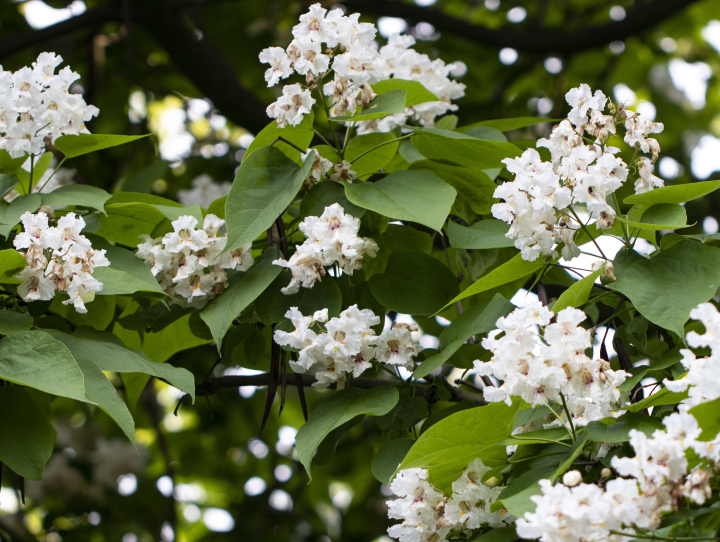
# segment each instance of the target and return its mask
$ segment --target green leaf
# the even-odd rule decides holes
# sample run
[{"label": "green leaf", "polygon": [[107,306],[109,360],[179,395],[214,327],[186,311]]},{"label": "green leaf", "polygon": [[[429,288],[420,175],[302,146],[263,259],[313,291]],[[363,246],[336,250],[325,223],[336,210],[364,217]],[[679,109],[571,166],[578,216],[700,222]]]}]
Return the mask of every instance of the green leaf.
[{"label": "green leaf", "polygon": [[150,205],[135,203],[112,203],[114,196],[105,206],[105,215],[100,215],[100,227],[96,234],[112,242],[135,247],[141,242],[140,235],[147,234],[152,234],[156,227],[166,219],[159,210]]},{"label": "green leaf", "polygon": [[520,518],[527,512],[534,512],[536,505],[531,499],[531,497],[542,493],[540,488],[539,481],[543,479],[549,479],[554,473],[557,467],[549,467],[547,466],[529,470],[513,480],[500,494],[496,503],[500,501],[510,513]]},{"label": "green leaf", "polygon": [[423,103],[441,101],[436,95],[431,92],[423,85],[416,81],[392,78],[394,79],[386,79],[372,85],[373,91],[378,95],[386,93],[393,90],[403,90],[407,92],[405,100],[405,107],[411,107]]},{"label": "green leaf", "polygon": [[365,414],[375,416],[386,414],[394,407],[400,397],[396,387],[382,386],[365,391],[357,388],[349,387],[332,394],[315,408],[311,413],[308,420],[300,429],[296,437],[296,447],[299,459],[312,480],[311,463],[314,452],[329,433],[356,416]]},{"label": "green leaf", "polygon": [[550,479],[552,483],[560,476],[564,474],[571,467],[573,462],[582,454],[585,444],[589,437],[588,430],[584,430],[573,443],[570,449],[569,454],[565,461],[561,464],[557,468]]},{"label": "green leaf", "polygon": [[[53,158],[53,153],[47,152],[40,156],[40,158],[35,158],[33,170],[33,186],[37,186],[40,180],[48,168]],[[23,168],[19,168],[16,173],[16,174],[22,185],[22,192],[27,194],[30,182],[30,172]]]},{"label": "green leaf", "polygon": [[486,173],[479,169],[450,165],[431,160],[422,160],[411,163],[409,171],[431,171],[454,188],[459,196],[458,201],[466,201],[475,213],[482,214],[488,214],[491,210],[491,206],[499,200],[492,197],[497,186]]},{"label": "green leaf", "polygon": [[388,441],[380,448],[371,463],[371,470],[375,478],[382,483],[389,484],[392,480],[394,474],[401,463],[414,443],[413,439],[401,438]]},{"label": "green leaf", "polygon": [[[376,132],[357,136],[351,139],[345,151],[345,159],[352,163],[352,170],[355,171],[358,177],[364,175],[377,172],[390,162],[390,160],[394,157],[398,147],[398,143],[394,134],[381,132]],[[372,150],[372,152],[366,152]]]},{"label": "green leaf", "polygon": [[634,429],[650,436],[657,430],[664,430],[664,427],[660,419],[640,413],[628,412],[618,419],[612,418],[607,418],[589,423],[585,431],[588,435],[589,439],[596,442],[609,443],[620,443],[629,441],[629,432]]},{"label": "green leaf", "polygon": [[15,250],[12,249],[0,250],[0,283],[19,283],[19,281],[14,277],[26,267],[27,263],[24,256]]},{"label": "green leaf", "polygon": [[0,445],[0,464],[5,464],[13,471],[19,475],[30,480],[41,480],[43,469],[50,458],[54,447],[56,433],[46,416],[45,412],[41,409],[27,390],[13,386],[1,386],[0,391]]},{"label": "green leaf", "polygon": [[564,442],[572,438],[565,427],[555,427],[557,428],[543,429],[521,433],[512,436],[497,443],[502,446],[528,444],[536,444],[555,443],[568,445]]},{"label": "green leaf", "polygon": [[556,120],[552,119],[528,117],[516,117],[518,118],[497,119],[487,120],[465,127],[461,128],[461,130],[470,128],[476,126],[487,126],[504,132],[542,123],[551,122],[556,122]]},{"label": "green leaf", "polygon": [[134,171],[127,177],[121,178],[118,189],[124,192],[131,192],[150,193],[155,182],[159,180],[163,180],[163,178],[170,165],[170,161],[156,160],[138,170]]},{"label": "green leaf", "polygon": [[127,348],[119,338],[109,332],[99,331],[86,327],[76,329],[75,334],[62,336],[63,343],[70,336],[73,340],[72,351],[81,353],[93,359],[100,370],[121,373],[141,373],[163,379],[178,389],[190,395],[194,403],[195,395],[195,385],[194,376],[187,369],[175,367],[166,363],[159,363],[152,360],[143,352]]},{"label": "green leaf", "polygon": [[472,542],[509,542],[518,539],[514,524],[506,527],[494,528],[473,539]]},{"label": "green leaf", "polygon": [[346,115],[342,116],[329,117],[328,120],[334,122],[366,121],[384,117],[393,114],[405,112],[405,108],[406,98],[408,93],[404,90],[396,89],[377,96],[363,109],[358,114],[350,116]]},{"label": "green leaf", "polygon": [[259,258],[249,270],[237,273],[231,277],[228,288],[220,295],[215,298],[200,312],[200,316],[210,329],[219,353],[221,348],[223,338],[234,319],[268,287],[279,274],[282,268],[271,263],[277,256],[271,249]]},{"label": "green leaf", "polygon": [[428,171],[403,171],[395,172],[374,183],[357,183],[344,185],[346,196],[352,203],[391,218],[413,221],[440,231],[450,211],[457,191],[433,173]]},{"label": "green leaf", "polygon": [[720,434],[720,398],[712,401],[705,402],[690,409],[690,413],[694,416],[703,432],[699,439],[704,441],[713,440]]},{"label": "green leaf", "polygon": [[404,250],[391,253],[385,272],[371,277],[369,281],[372,294],[381,304],[389,309],[402,313],[428,315],[438,310],[447,300],[458,292],[457,278],[448,268],[437,259],[421,252]]},{"label": "green leaf", "polygon": [[4,197],[7,193],[16,188],[20,181],[14,173],[9,174],[5,173],[0,174],[0,198]]},{"label": "green leaf", "polygon": [[[304,115],[302,121],[298,125],[292,126],[288,125],[282,128],[278,128],[276,120],[272,120],[266,127],[257,134],[243,156],[243,161],[247,160],[251,154],[259,149],[267,147],[280,137],[295,145],[301,149],[307,149],[311,143],[314,136],[313,126],[314,122],[314,111],[309,114]],[[299,163],[301,152],[281,140],[272,145],[293,161]]]},{"label": "green leaf", "polygon": [[670,392],[667,388],[663,388],[643,400],[626,406],[622,409],[632,412],[637,412],[652,407],[666,405],[672,405],[679,404],[684,399],[688,398],[688,392]]},{"label": "green leaf", "polygon": [[86,395],[83,374],[78,364],[66,346],[44,331],[21,331],[8,336],[0,341],[0,379],[34,388],[50,394],[86,402]]},{"label": "green leaf", "polygon": [[510,313],[515,307],[500,294],[496,294],[488,303],[481,303],[464,312],[441,332],[439,339],[443,349],[438,353],[425,360],[413,373],[413,378],[421,378],[429,374],[444,363],[471,337],[478,334],[486,333],[496,328],[496,321],[501,317]]},{"label": "green leaf", "polygon": [[380,234],[373,232],[372,237],[378,245],[379,249],[376,257],[364,261],[363,270],[368,278],[373,275],[385,271],[389,257],[397,250],[414,250],[426,253],[430,252],[432,244],[432,237],[426,232],[420,231],[411,226],[395,224],[388,224],[386,230]]},{"label": "green leaf", "polygon": [[484,169],[502,167],[501,161],[505,158],[514,157],[520,154],[520,149],[511,143],[493,141],[481,139],[455,131],[426,128],[416,129],[411,141],[420,153],[426,158],[440,162],[475,168]]},{"label": "green leaf", "polygon": [[93,186],[75,184],[73,185],[62,186],[48,193],[41,194],[42,204],[53,207],[77,206],[93,208],[104,212],[104,206],[106,201],[112,196],[104,190]]},{"label": "green leaf", "polygon": [[[53,330],[48,330],[48,334],[64,344],[70,351],[83,373],[85,390],[87,399],[97,405],[117,423],[131,442],[135,442],[135,426],[133,418],[127,406],[97,364],[100,356],[110,354],[102,349],[94,348],[92,342],[79,339],[74,335],[70,335]],[[113,356],[118,353],[112,352]]]},{"label": "green leaf", "polygon": [[0,313],[0,334],[5,335],[9,335],[13,333],[24,331],[28,331],[32,328],[33,322],[33,318],[29,314],[10,310],[2,310]]},{"label": "green leaf", "polygon": [[64,154],[66,159],[75,157],[100,150],[124,144],[147,137],[152,134],[137,136],[94,134],[82,134],[78,135],[67,135],[57,138],[53,145]]},{"label": "green leaf", "polygon": [[42,203],[40,195],[36,194],[26,194],[18,197],[13,200],[7,208],[7,213],[6,224],[0,224],[0,235],[7,238],[12,230],[20,221],[22,215],[26,212],[35,213]]},{"label": "green leaf", "polygon": [[641,218],[635,221],[627,219],[619,215],[615,219],[634,228],[639,228],[647,230],[664,230],[679,229],[689,227],[685,208],[677,204],[662,203],[650,207],[642,212]]},{"label": "green leaf", "polygon": [[463,249],[487,249],[509,247],[514,246],[514,240],[505,236],[509,229],[509,225],[501,221],[492,219],[486,219],[476,223],[469,227],[465,227],[451,221],[448,222],[446,230],[452,247]]},{"label": "green leaf", "polygon": [[93,277],[103,283],[103,290],[97,295],[127,295],[139,292],[149,292],[164,296],[164,292],[149,267],[137,255],[130,251],[120,247],[112,245],[100,237],[91,234],[90,238],[96,250],[106,250],[106,257],[110,262],[110,266],[94,268]]},{"label": "green leaf", "polygon": [[457,412],[434,424],[417,439],[398,469],[417,468],[428,468],[431,481],[437,488],[448,493],[453,481],[457,479],[468,463],[476,458],[480,458],[486,466],[493,468],[507,464],[507,454],[505,449],[494,444],[510,436],[517,411],[517,403],[510,408],[504,403],[493,404]]},{"label": "green leaf", "polygon": [[659,204],[677,204],[693,200],[704,196],[720,188],[720,180],[713,181],[696,182],[663,187],[654,189],[646,193],[628,196],[624,199],[624,203],[648,206]]},{"label": "green leaf", "polygon": [[255,152],[241,163],[226,202],[226,217],[228,233],[227,245],[224,252],[229,252],[249,243],[270,227],[273,223],[293,201],[313,163],[314,151],[309,153],[302,168],[274,147],[265,147]]},{"label": "green leaf", "polygon": [[363,216],[366,210],[353,204],[346,198],[343,186],[336,182],[329,181],[317,183],[303,198],[300,204],[300,211],[299,218],[303,219],[309,216],[321,216],[326,207],[338,202],[343,208],[346,213],[358,218]]},{"label": "green leaf", "polygon": [[614,264],[614,273],[617,277],[617,281],[607,286],[626,295],[640,313],[653,323],[684,336],[684,325],[689,318],[689,311],[700,303],[710,300],[720,285],[720,249],[689,240],[684,240],[657,254],[648,260],[633,251],[623,250],[616,256]]},{"label": "green leaf", "polygon": [[446,307],[454,302],[508,283],[527,276],[542,268],[544,263],[541,257],[531,262],[522,259],[521,254],[518,254],[507,262],[494,269],[474,283],[452,300],[445,305]]},{"label": "green leaf", "polygon": [[18,169],[20,168],[27,158],[27,153],[21,157],[17,158],[11,158],[8,152],[4,149],[0,149],[0,173],[5,174],[15,174]]},{"label": "green leaf", "polygon": [[552,308],[553,312],[557,314],[561,310],[568,307],[580,308],[580,306],[587,302],[594,283],[603,271],[604,268],[600,268],[582,279],[575,282],[569,288],[563,292],[554,304]]}]

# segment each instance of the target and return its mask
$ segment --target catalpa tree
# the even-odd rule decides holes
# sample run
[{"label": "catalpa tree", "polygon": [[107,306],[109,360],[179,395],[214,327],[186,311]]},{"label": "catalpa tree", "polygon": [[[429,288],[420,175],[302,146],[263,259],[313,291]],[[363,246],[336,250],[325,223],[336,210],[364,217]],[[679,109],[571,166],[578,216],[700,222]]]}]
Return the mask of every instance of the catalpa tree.
[{"label": "catalpa tree", "polygon": [[[416,51],[413,37],[396,33],[378,47],[376,25],[316,4],[299,18],[289,43],[259,51],[268,87],[282,86],[266,114],[272,119],[247,148],[228,193],[204,178],[178,202],[148,193],[106,190],[73,181],[65,162],[144,137],[90,133],[84,124],[102,113],[71,88],[80,77],[54,53],[42,53],[32,65],[0,74],[1,297],[0,330],[0,472],[17,474],[23,501],[26,481],[43,481],[57,455],[56,413],[100,409],[135,444],[138,400],[157,381],[177,389],[176,415],[222,388],[253,385],[267,388],[264,411],[252,412],[261,434],[276,403],[298,402],[305,419],[294,440],[295,476],[312,485],[312,463],[329,463],[339,440],[355,426],[374,419],[383,439],[362,462],[367,476],[386,484],[389,536],[402,542],[483,541],[717,540],[720,437],[720,315],[717,310],[720,264],[717,235],[682,234],[689,225],[684,204],[720,189],[720,181],[668,184],[655,173],[664,126],[585,84],[567,89],[565,114],[542,139],[509,141],[505,133],[547,121],[534,118],[493,119],[466,126],[455,102],[469,90],[449,75],[454,66]],[[198,367],[175,366],[170,356],[209,344],[217,359],[205,378],[195,378]],[[236,374],[266,353],[270,363],[257,375]],[[438,329],[436,345],[423,339]],[[306,393],[318,399],[309,410]]]}]

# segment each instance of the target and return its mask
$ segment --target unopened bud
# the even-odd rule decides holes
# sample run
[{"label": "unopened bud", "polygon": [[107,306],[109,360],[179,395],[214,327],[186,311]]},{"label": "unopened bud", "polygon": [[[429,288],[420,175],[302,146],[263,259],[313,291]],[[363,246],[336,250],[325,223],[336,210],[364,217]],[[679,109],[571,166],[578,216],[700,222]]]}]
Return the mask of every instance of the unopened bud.
[{"label": "unopened bud", "polygon": [[601,477],[603,478],[607,478],[611,476],[612,472],[610,468],[606,467],[601,470]]},{"label": "unopened bud", "polygon": [[577,470],[573,470],[566,473],[563,477],[563,484],[569,487],[573,487],[578,485],[583,482],[583,478],[581,473]]}]

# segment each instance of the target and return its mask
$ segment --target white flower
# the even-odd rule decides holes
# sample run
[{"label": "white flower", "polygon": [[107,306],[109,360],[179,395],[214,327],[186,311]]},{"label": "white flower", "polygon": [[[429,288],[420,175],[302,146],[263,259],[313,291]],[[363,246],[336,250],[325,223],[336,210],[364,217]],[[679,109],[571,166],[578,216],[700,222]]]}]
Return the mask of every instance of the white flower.
[{"label": "white flower", "polygon": [[276,118],[278,126],[282,128],[288,124],[293,125],[299,124],[302,120],[304,115],[310,113],[311,108],[315,101],[309,90],[305,90],[298,84],[286,85],[283,90],[283,95],[275,102],[267,107],[267,114],[272,118]]},{"label": "white flower", "polygon": [[198,223],[198,219],[190,215],[184,215],[171,222],[175,232],[166,233],[162,240],[165,248],[168,252],[177,253],[185,249],[198,251],[208,246],[208,235],[206,231],[202,230],[195,230],[195,227]]},{"label": "white flower", "polygon": [[55,285],[52,280],[45,278],[42,270],[27,267],[16,277],[24,282],[18,286],[18,293],[23,299],[32,301],[39,300],[52,300],[55,294]]},{"label": "white flower", "polygon": [[[414,367],[414,362],[413,358],[418,355],[423,348],[413,340],[411,333],[411,329],[402,325],[394,324],[392,328],[382,333],[376,340],[376,349],[375,356],[378,361],[392,365],[398,365],[412,371]],[[415,332],[418,328],[415,326]]]},{"label": "white flower", "polygon": [[664,129],[663,123],[656,122],[652,122],[631,111],[626,111],[627,117],[625,121],[626,134],[624,140],[629,146],[636,146],[646,153],[653,153],[654,157],[653,162],[654,162],[660,149],[655,139],[647,138],[650,133],[661,133]]},{"label": "white flower", "polygon": [[652,174],[652,165],[650,160],[646,157],[640,157],[638,160],[638,168],[639,176],[635,183],[635,193],[639,194],[647,192],[656,188],[664,187],[664,181]]},{"label": "white flower", "polygon": [[[307,180],[311,179],[314,181],[310,186],[310,188],[315,181],[320,181],[324,175],[328,173],[333,168],[333,164],[330,160],[324,159],[316,149],[315,151],[314,160],[308,175]],[[308,153],[301,153],[301,161],[305,161]]]},{"label": "white flower", "polygon": [[271,47],[263,50],[259,56],[259,60],[263,63],[271,64],[265,73],[265,79],[269,87],[273,86],[278,83],[280,79],[284,79],[290,76],[293,72],[291,65],[292,63],[285,50],[280,47]]},{"label": "white flower", "polygon": [[597,90],[593,96],[591,88],[586,84],[582,84],[578,87],[572,89],[566,93],[566,99],[568,104],[573,108],[568,115],[568,119],[577,127],[584,125],[587,121],[587,115],[590,110],[596,110],[600,111],[604,110],[607,99],[601,90]]},{"label": "white flower", "polygon": [[339,164],[334,164],[334,172],[330,175],[330,179],[337,182],[345,182],[352,183],[353,179],[355,179],[356,175],[355,171],[352,170],[352,164],[345,160],[344,160]]}]

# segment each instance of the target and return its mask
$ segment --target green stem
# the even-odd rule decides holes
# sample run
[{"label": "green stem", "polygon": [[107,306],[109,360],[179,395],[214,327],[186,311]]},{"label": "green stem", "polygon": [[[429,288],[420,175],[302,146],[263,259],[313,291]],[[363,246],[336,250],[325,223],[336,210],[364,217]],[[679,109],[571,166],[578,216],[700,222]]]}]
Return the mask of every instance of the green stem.
[{"label": "green stem", "polygon": [[570,427],[568,425],[562,418],[552,407],[549,402],[548,402],[546,406],[551,410],[556,417],[563,425],[568,432],[574,443],[575,440],[574,431],[571,431]]},{"label": "green stem", "polygon": [[577,438],[577,437],[572,419],[572,417],[567,405],[564,395],[560,393],[563,408],[568,418],[568,423],[570,427],[574,442]]},{"label": "green stem", "polygon": [[31,154],[30,157],[30,174],[29,181],[28,194],[32,194],[32,189],[34,173],[34,161],[35,155]]},{"label": "green stem", "polygon": [[578,216],[572,207],[567,207],[582,228],[599,251],[601,256],[606,260],[608,260],[604,253],[592,235],[589,230],[583,223]]},{"label": "green stem", "polygon": [[353,163],[367,154],[385,145],[392,143],[397,142],[401,140],[406,139],[412,135],[414,135],[411,133],[379,144],[365,151],[353,159],[350,163]]},{"label": "green stem", "polygon": [[38,192],[42,192],[42,191],[48,183],[61,167],[64,163],[66,160],[66,158],[63,158],[58,165],[49,178],[43,184],[38,191]]},{"label": "green stem", "polygon": [[315,133],[327,146],[332,147],[332,146],[327,140],[317,129],[313,128],[313,129]]},{"label": "green stem", "polygon": [[[628,225],[624,223],[620,223],[622,224],[623,234],[625,239],[625,243],[626,247],[630,247],[630,240],[631,236],[630,234]],[[618,216],[622,213],[620,213],[619,203],[617,200],[616,196],[613,192],[612,196],[613,206]]]}]

